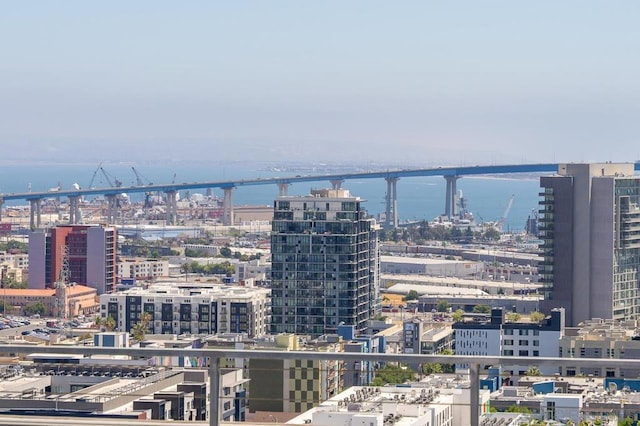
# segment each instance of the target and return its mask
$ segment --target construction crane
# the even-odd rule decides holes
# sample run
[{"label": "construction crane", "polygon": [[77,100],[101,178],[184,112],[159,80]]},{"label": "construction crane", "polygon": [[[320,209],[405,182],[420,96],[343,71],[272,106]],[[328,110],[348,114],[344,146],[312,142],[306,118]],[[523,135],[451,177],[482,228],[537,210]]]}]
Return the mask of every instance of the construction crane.
[{"label": "construction crane", "polygon": [[91,180],[88,186],[89,189],[92,189],[94,181],[98,172],[101,169],[102,163],[101,161],[100,163],[93,173]]},{"label": "construction crane", "polygon": [[88,188],[93,188],[93,184],[98,173],[100,171],[104,177],[109,186],[113,188],[114,187],[120,187],[122,186],[122,182],[116,178],[114,177],[112,182],[110,175],[105,171],[105,170],[102,166],[103,162],[101,162],[96,169],[93,174],[90,182],[88,186]]},{"label": "construction crane", "polygon": [[[145,193],[145,199],[144,203],[145,213],[147,213],[148,209],[152,207],[152,202],[151,202],[153,194],[153,193],[149,191],[148,191],[146,192]],[[144,176],[140,173],[132,166],[132,170],[136,177],[136,181],[138,186],[144,186],[146,185],[143,180]],[[149,181],[149,180],[145,178],[145,179],[148,183],[148,185],[152,185],[153,183]]]},{"label": "construction crane", "polygon": [[515,194],[512,194],[508,201],[504,212],[502,216],[498,222],[497,225],[501,227],[505,223],[514,201]]},{"label": "construction crane", "polygon": [[112,183],[110,175],[106,172],[102,166],[103,162],[100,162],[96,169],[94,171],[90,182],[87,188],[91,188],[90,189],[94,187],[93,185],[99,171],[103,175],[106,181],[110,187],[118,187],[122,185],[122,182],[120,181],[116,178],[114,178],[114,183]]},{"label": "construction crane", "polygon": [[[134,166],[131,166],[132,170],[136,178],[137,186],[153,185],[153,182],[150,182],[149,179],[145,178],[138,170],[136,170]],[[144,183],[146,179],[147,183]]]},{"label": "construction crane", "polygon": [[114,178],[113,182],[112,182],[109,174],[105,171],[103,167],[100,166],[99,168],[106,180],[110,187],[115,187],[117,188],[122,186],[122,182],[116,178],[114,176]]}]

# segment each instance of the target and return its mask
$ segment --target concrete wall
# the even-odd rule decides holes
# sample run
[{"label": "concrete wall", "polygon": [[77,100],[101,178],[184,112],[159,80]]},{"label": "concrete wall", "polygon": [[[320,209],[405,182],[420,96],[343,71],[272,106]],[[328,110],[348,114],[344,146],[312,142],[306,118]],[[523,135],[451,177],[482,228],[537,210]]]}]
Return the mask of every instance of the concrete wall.
[{"label": "concrete wall", "polygon": [[87,229],[87,286],[97,289],[98,295],[108,292],[105,288],[105,277],[106,273],[105,264],[105,258],[106,254],[105,247],[105,230],[101,227],[91,227]]},{"label": "concrete wall", "polygon": [[43,232],[33,232],[29,234],[29,265],[28,288],[33,289],[44,289],[46,285],[46,277],[45,273],[46,267],[46,234]]},{"label": "concrete wall", "polygon": [[[576,319],[584,320],[594,318],[614,318],[613,311],[613,271],[615,235],[615,213],[614,209],[615,187],[615,179],[598,177],[593,179],[592,190],[591,217],[592,241],[589,266],[590,270],[590,303],[588,316]],[[623,319],[623,315],[617,318]]]}]

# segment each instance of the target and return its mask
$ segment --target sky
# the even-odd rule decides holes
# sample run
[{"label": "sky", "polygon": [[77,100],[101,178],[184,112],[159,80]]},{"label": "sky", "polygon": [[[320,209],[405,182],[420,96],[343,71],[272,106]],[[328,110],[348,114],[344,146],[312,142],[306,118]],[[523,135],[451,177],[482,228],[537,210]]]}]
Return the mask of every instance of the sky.
[{"label": "sky", "polygon": [[393,164],[418,166],[528,163],[532,162],[633,161],[640,159],[640,25],[640,3],[636,1],[435,1],[196,1],[182,2],[155,0],[88,2],[84,0],[57,2],[4,2],[0,14],[0,131],[1,162],[25,162],[178,161],[334,162],[344,164]]}]

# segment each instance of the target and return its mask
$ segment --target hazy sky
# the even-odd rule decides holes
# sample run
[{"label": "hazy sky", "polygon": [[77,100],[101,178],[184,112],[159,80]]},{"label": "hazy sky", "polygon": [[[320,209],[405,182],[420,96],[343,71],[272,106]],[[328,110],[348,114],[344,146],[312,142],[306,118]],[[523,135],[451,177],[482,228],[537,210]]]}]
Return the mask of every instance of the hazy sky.
[{"label": "hazy sky", "polygon": [[70,159],[79,161],[197,159],[214,161],[310,159],[346,162],[380,162],[417,165],[571,161],[633,161],[640,158],[640,3],[636,1],[385,1],[105,1],[4,1],[0,10],[0,136],[4,159]]}]

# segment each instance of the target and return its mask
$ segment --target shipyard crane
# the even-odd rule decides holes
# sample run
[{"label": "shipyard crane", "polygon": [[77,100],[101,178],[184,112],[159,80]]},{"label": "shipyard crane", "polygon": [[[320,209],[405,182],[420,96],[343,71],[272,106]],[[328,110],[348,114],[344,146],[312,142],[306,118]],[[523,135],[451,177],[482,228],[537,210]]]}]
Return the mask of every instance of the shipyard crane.
[{"label": "shipyard crane", "polygon": [[89,189],[93,188],[93,184],[98,173],[101,172],[109,186],[113,188],[122,186],[122,182],[114,177],[112,181],[110,176],[102,166],[103,162],[100,163],[93,173],[91,180],[88,186]]},{"label": "shipyard crane", "polygon": [[114,188],[115,187],[117,188],[122,186],[122,182],[116,178],[114,176],[114,178],[113,182],[112,182],[109,174],[105,171],[103,167],[100,166],[99,168],[106,180],[110,187]]},{"label": "shipyard crane", "polygon": [[[148,210],[152,205],[152,199],[153,193],[148,190],[145,194],[144,209],[145,207],[145,216],[147,216]],[[140,173],[132,166],[132,170],[136,177],[136,181],[138,186],[146,186],[143,180],[144,176]],[[149,186],[154,184],[145,178]]]},{"label": "shipyard crane", "polygon": [[[131,168],[136,178],[137,186],[153,185],[153,182],[149,181],[149,179],[145,178],[133,165]],[[143,182],[146,180],[148,183]]]},{"label": "shipyard crane", "polygon": [[93,183],[99,170],[101,169],[102,163],[101,161],[100,163],[93,173],[92,177],[88,186],[89,190],[93,188]]},{"label": "shipyard crane", "polygon": [[502,216],[498,222],[497,225],[501,227],[505,223],[514,201],[515,194],[512,194],[508,201],[504,212]]}]

